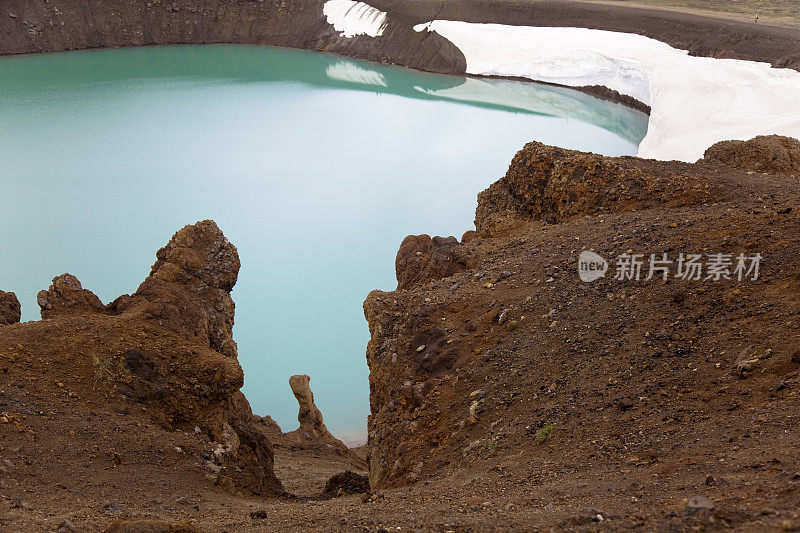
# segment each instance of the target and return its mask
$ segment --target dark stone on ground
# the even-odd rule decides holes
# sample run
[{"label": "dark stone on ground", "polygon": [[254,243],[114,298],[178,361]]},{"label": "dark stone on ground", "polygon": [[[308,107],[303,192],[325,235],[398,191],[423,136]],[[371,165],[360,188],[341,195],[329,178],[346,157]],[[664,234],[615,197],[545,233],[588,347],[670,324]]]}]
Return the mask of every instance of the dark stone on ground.
[{"label": "dark stone on ground", "polygon": [[350,471],[340,473],[336,474],[330,478],[325,487],[324,494],[330,496],[337,496],[340,490],[347,494],[355,494],[364,493],[370,490],[369,477]]}]

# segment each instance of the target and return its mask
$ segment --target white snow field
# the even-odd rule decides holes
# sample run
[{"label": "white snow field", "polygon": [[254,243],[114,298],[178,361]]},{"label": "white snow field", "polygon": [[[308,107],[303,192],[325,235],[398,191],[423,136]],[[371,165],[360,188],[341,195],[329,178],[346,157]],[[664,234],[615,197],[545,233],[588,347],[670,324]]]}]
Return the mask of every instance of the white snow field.
[{"label": "white snow field", "polygon": [[[737,139],[746,140],[758,135],[780,134],[800,138],[800,72],[789,69],[774,69],[769,64],[741,60],[694,57],[657,40],[633,34],[578,28],[553,28],[470,23],[457,21],[436,20],[414,27],[418,31],[435,31],[458,47],[466,58],[467,74],[490,76],[512,76],[576,87],[602,85],[639,100],[652,107],[647,134],[640,145],[638,155],[645,158],[693,162],[700,158],[707,147],[721,140]],[[329,0],[325,5],[327,20],[345,35],[358,32],[374,31],[378,20],[385,24],[386,14],[364,4],[342,0]]]}]

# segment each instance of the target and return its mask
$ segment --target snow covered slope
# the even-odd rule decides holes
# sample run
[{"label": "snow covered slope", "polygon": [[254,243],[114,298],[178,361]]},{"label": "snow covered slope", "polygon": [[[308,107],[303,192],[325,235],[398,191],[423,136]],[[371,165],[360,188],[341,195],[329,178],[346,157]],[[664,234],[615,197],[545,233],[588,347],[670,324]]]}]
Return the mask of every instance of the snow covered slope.
[{"label": "snow covered slope", "polygon": [[689,56],[687,52],[673,48],[661,42],[638,35],[577,28],[543,28],[469,23],[453,21],[435,21],[416,27],[418,31],[433,30],[454,43],[465,55],[469,74],[515,76],[573,86],[602,85],[639,99],[652,107],[648,133],[639,148],[639,156],[654,159],[696,161],[708,146],[720,140],[747,139],[763,134],[781,134],[800,138],[800,73],[787,69],[774,69],[765,63]]},{"label": "snow covered slope", "polygon": [[[648,131],[639,148],[639,157],[695,162],[710,145],[721,140],[739,139],[746,140],[758,135],[779,134],[800,138],[800,72],[788,69],[773,69],[769,64],[738,60],[695,57],[659,41],[638,35],[580,28],[553,28],[470,23],[457,21],[436,20],[414,27],[418,31],[434,31],[455,44],[465,56],[467,74],[513,76],[572,86],[602,85],[633,97],[652,107]],[[387,14],[364,3],[347,0],[329,0],[323,8],[328,20],[344,36],[365,34],[380,38]]]},{"label": "snow covered slope", "polygon": [[367,35],[373,37],[377,37],[383,34],[386,21],[386,13],[379,10],[363,2],[358,2],[350,0],[328,0],[323,7],[323,13],[330,24],[345,37],[353,37],[357,35]]}]

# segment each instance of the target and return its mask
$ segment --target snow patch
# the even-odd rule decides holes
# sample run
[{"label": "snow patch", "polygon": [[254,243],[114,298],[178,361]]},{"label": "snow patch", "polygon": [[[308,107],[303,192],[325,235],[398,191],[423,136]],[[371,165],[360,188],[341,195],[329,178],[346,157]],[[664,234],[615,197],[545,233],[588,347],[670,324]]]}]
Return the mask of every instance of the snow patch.
[{"label": "snow patch", "polygon": [[747,140],[757,135],[780,134],[800,138],[800,106],[797,101],[800,90],[800,73],[787,69],[773,69],[769,64],[738,60],[693,57],[662,42],[638,35],[580,28],[546,28],[436,20],[415,26],[416,31],[434,31],[455,44],[465,54],[468,74],[524,77],[529,79],[573,86],[602,85],[633,97],[651,106],[649,129],[639,148],[639,157],[668,160],[697,161],[708,146],[722,140],[736,139]]},{"label": "snow patch", "polygon": [[363,2],[358,2],[350,0],[328,0],[323,7],[323,13],[326,17],[328,23],[332,25],[344,37],[351,38],[361,34],[376,37],[383,35],[386,24],[387,14]]}]

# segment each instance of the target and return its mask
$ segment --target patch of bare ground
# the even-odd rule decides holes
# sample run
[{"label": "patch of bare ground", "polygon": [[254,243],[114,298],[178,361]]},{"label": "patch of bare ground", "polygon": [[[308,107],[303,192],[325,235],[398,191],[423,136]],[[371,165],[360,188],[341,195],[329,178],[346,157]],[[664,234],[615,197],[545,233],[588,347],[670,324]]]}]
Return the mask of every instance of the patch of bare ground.
[{"label": "patch of bare ground", "polygon": [[727,18],[750,22],[754,22],[758,16],[758,22],[784,24],[800,28],[800,5],[793,0],[738,0],[734,1],[726,0],[577,0],[584,2],[611,5],[622,5],[683,12]]}]

